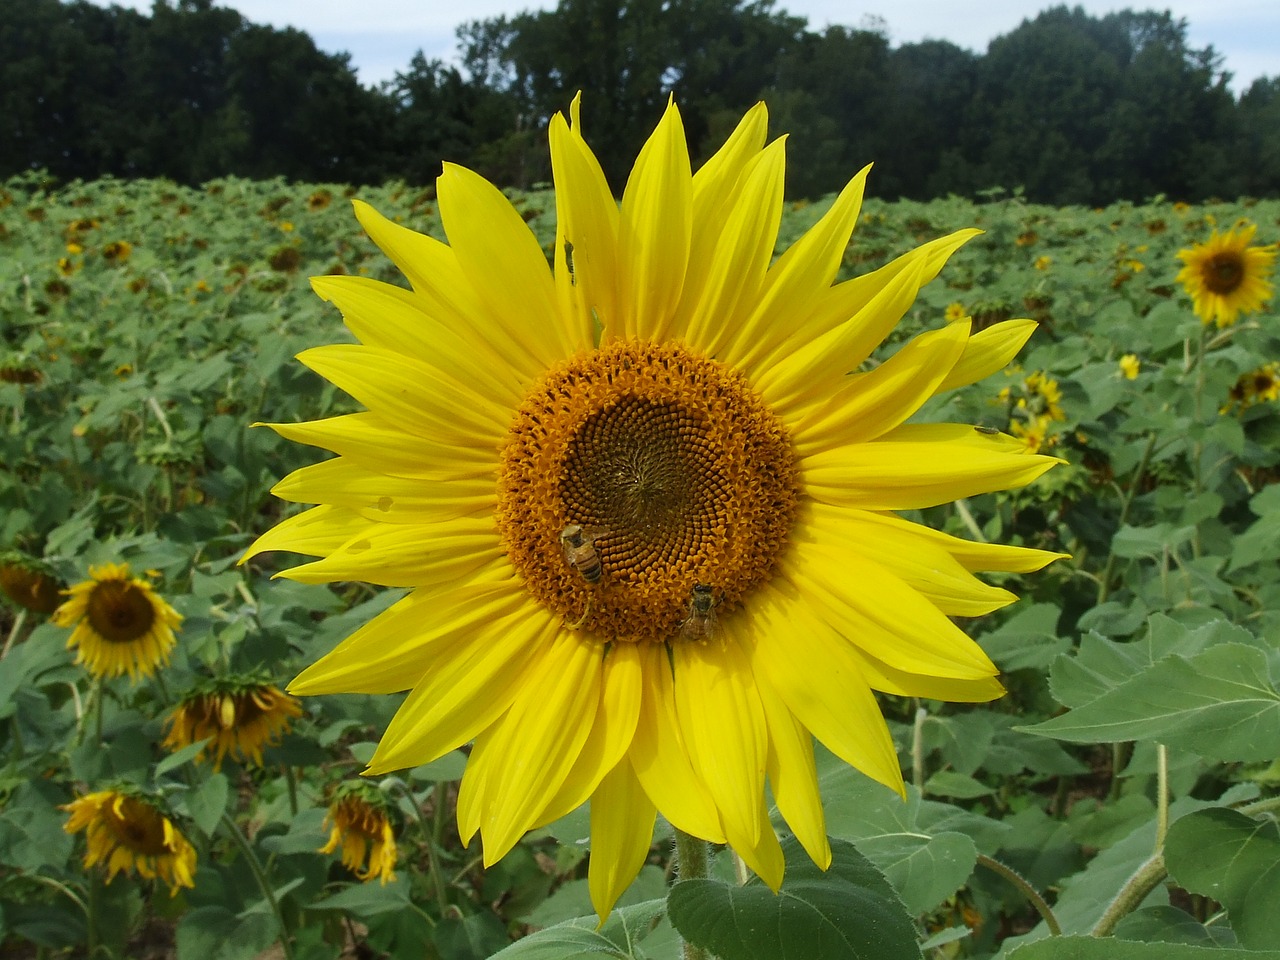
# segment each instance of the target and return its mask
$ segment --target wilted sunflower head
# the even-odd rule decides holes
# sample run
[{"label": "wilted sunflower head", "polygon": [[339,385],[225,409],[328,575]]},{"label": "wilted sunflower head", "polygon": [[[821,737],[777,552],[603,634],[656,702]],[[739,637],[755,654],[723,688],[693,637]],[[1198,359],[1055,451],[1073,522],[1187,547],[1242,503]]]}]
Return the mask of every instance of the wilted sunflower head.
[{"label": "wilted sunflower head", "polygon": [[169,750],[176,751],[192,744],[209,741],[196,757],[204,760],[207,750],[212,749],[214,769],[218,771],[228,753],[236,760],[263,766],[263,748],[277,741],[302,712],[298,701],[270,683],[255,677],[229,676],[204,680],[185,695],[167,719],[168,732],[162,744]]},{"label": "wilted sunflower head", "polygon": [[363,882],[378,878],[383,885],[395,879],[394,869],[398,855],[389,804],[382,792],[368,783],[352,782],[341,785],[333,794],[324,825],[332,824],[329,840],[318,852],[329,853],[341,848],[341,862]]},{"label": "wilted sunflower head", "polygon": [[11,601],[24,609],[40,614],[50,614],[56,609],[60,601],[61,583],[48,565],[34,558],[16,551],[6,551],[0,554],[0,588]]},{"label": "wilted sunflower head", "polygon": [[1272,296],[1273,288],[1269,279],[1277,253],[1276,245],[1250,246],[1257,225],[1242,223],[1235,228],[1224,233],[1214,230],[1207,242],[1179,251],[1177,255],[1184,263],[1176,278],[1184,287],[1192,300],[1195,312],[1205,324],[1215,322],[1219,328],[1234,324],[1240,313],[1257,312]]},{"label": "wilted sunflower head", "polygon": [[671,104],[638,158],[618,205],[585,139],[576,103],[549,128],[558,215],[553,264],[504,194],[473,172],[447,163],[436,189],[448,245],[393,223],[357,201],[356,216],[414,289],[353,277],[315,278],[315,291],[339,307],[360,344],[316,347],[299,359],[362,402],[366,411],[305,424],[272,425],[282,435],[339,454],[284,478],[273,491],[283,499],[317,505],[264,533],[245,556],[285,549],[319,558],[281,574],[307,583],[357,579],[414,590],[295,679],[292,693],[411,691],[379,744],[370,774],[421,764],[474,740],[457,805],[462,840],[483,835],[485,863],[497,861],[529,830],[592,800],[591,895],[603,916],[647,858],[657,811],[683,832],[733,846],[775,890],[783,877],[782,851],[765,811],[765,778],[784,817],[817,863],[831,861],[813,761],[813,738],[891,789],[903,789],[896,752],[871,690],[967,702],[1000,696],[995,665],[948,617],[988,613],[1015,598],[974,578],[973,570],[1034,571],[1057,555],[1018,547],[968,543],[902,519],[895,513],[1028,483],[1055,463],[1012,438],[963,424],[908,423],[928,398],[993,374],[1012,358],[1035,327],[1029,320],[1000,321],[976,335],[966,319],[920,334],[883,362],[865,363],[971,229],[934,240],[867,275],[836,283],[868,171],[859,172],[810,231],[774,258],[783,204],[784,140],[766,144],[766,108],[752,108],[720,151],[693,173],[678,109]]},{"label": "wilted sunflower head", "polygon": [[89,568],[90,578],[65,591],[70,597],[53,614],[53,622],[60,626],[74,628],[66,646],[77,649],[76,663],[84,663],[89,672],[98,677],[115,677],[127,673],[133,680],[153,674],[158,667],[167,663],[175,641],[174,631],[183,618],[142,579],[130,577],[128,564],[105,564]]},{"label": "wilted sunflower head", "polygon": [[68,833],[86,832],[87,848],[83,866],[88,869],[99,863],[106,865],[108,883],[121,871],[134,872],[146,879],[158,878],[167,884],[173,896],[180,887],[192,887],[197,858],[194,848],[163,809],[162,802],[157,798],[145,796],[132,788],[117,788],[87,794],[62,807],[71,814],[63,829]]}]

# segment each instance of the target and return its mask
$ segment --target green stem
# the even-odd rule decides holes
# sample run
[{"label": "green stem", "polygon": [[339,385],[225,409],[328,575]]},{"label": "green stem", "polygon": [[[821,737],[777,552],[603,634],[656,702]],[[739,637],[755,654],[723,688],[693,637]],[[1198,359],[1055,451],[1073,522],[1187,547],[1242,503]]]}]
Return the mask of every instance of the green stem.
[{"label": "green stem", "polygon": [[295,770],[291,765],[285,764],[283,766],[288,794],[291,816],[296,817],[299,811],[297,780]]},{"label": "green stem", "polygon": [[913,784],[918,790],[923,790],[924,774],[923,730],[927,712],[917,698],[916,703],[917,707],[913,725],[912,748],[912,778]]},{"label": "green stem", "polygon": [[1276,810],[1280,810],[1280,796],[1266,798],[1240,805],[1236,809],[1240,812],[1250,816],[1254,816]]},{"label": "green stem", "polygon": [[[708,872],[709,855],[707,842],[676,829],[675,834],[675,844],[678,879],[682,880],[707,878]],[[682,960],[710,960],[710,954],[703,949],[687,942],[682,942]]]},{"label": "green stem", "polygon": [[[449,908],[448,888],[439,866],[438,847],[435,842],[433,827],[428,822],[417,799],[407,785],[399,777],[389,776],[382,780],[380,787],[383,791],[393,788],[398,790],[407,801],[421,830],[426,843],[428,859],[428,866],[436,901],[443,918]],[[440,798],[437,785],[436,801],[439,805]]]},{"label": "green stem", "polygon": [[1121,919],[1139,906],[1145,899],[1167,876],[1167,871],[1162,854],[1156,853],[1143,864],[1129,879],[1108,906],[1103,915],[1089,934],[1094,937],[1103,937],[1110,936]]},{"label": "green stem", "polygon": [[1157,742],[1157,829],[1154,853],[1159,856],[1163,848],[1169,824],[1168,754],[1166,745]]},{"label": "green stem", "polygon": [[92,959],[97,953],[99,946],[99,927],[98,920],[100,904],[100,890],[101,882],[95,871],[90,871],[87,881],[86,926],[86,946],[87,956]]},{"label": "green stem", "polygon": [[233,841],[241,851],[261,891],[268,903],[277,922],[280,932],[280,943],[286,960],[293,960],[294,955],[291,939],[278,901],[260,862],[249,842],[231,816],[224,811],[221,820]]},{"label": "green stem", "polygon": [[11,647],[15,641],[24,623],[28,611],[24,608],[20,608],[16,614],[15,619],[2,650],[0,650],[0,661],[7,655]]},{"label": "green stem", "polygon": [[1020,890],[1040,915],[1053,936],[1060,936],[1063,931],[1051,908],[1038,891],[1024,878],[1010,867],[984,854],[978,854],[977,863],[998,874],[1010,882]]}]

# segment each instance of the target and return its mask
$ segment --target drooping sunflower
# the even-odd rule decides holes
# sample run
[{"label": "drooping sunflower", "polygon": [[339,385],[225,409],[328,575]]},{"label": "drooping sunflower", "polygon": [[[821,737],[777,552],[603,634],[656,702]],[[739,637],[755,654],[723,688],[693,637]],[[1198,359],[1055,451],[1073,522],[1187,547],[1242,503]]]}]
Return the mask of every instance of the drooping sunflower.
[{"label": "drooping sunflower", "polygon": [[381,792],[368,784],[353,782],[339,786],[329,806],[324,825],[332,824],[329,840],[318,852],[331,853],[340,848],[342,863],[362,881],[369,881],[377,877],[383,885],[395,879],[394,869],[397,857],[397,847],[387,801]]},{"label": "drooping sunflower", "polygon": [[678,110],[671,104],[634,165],[619,207],[582,135],[577,103],[549,124],[557,210],[554,267],[503,193],[468,169],[447,164],[436,189],[448,245],[395,224],[359,202],[356,217],[412,284],[412,290],[352,276],[314,279],[317,294],[337,305],[361,343],[311,348],[298,359],[355,397],[367,410],[305,424],[273,424],[282,436],[339,454],[284,478],[276,495],[316,505],[262,535],[245,556],[283,549],[320,558],[281,574],[303,582],[356,580],[415,589],[302,673],[288,689],[296,694],[409,691],[366,771],[375,774],[423,763],[474,740],[457,805],[461,838],[482,837],[486,864],[500,859],[526,831],[591,801],[590,894],[603,917],[646,859],[657,811],[686,834],[732,845],[775,890],[784,861],[765,808],[766,777],[778,807],[816,863],[830,862],[812,751],[813,736],[867,775],[901,791],[898,757],[872,692],[982,702],[1002,695],[992,661],[947,616],[985,614],[1015,598],[974,578],[972,570],[1035,571],[1057,555],[1031,549],[963,541],[906,520],[896,513],[1026,484],[1058,461],[970,425],[907,423],[931,396],[984,378],[1010,361],[1035,327],[1030,320],[999,322],[975,336],[965,321],[921,334],[874,368],[860,368],[954,251],[977,232],[968,229],[928,243],[864,277],[833,283],[863,198],[864,169],[809,232],[773,259],[783,203],[784,140],[766,144],[766,108],[758,104],[706,165],[693,174]]},{"label": "drooping sunflower", "polygon": [[133,680],[152,675],[158,667],[168,662],[175,640],[174,632],[183,618],[142,579],[130,577],[128,564],[106,564],[89,568],[90,578],[66,590],[69,597],[53,614],[52,621],[62,627],[74,628],[66,646],[77,649],[77,663],[84,663],[89,672],[98,677],[115,677],[127,673]]},{"label": "drooping sunflower", "polygon": [[14,603],[25,609],[38,614],[50,614],[59,606],[61,585],[55,573],[43,562],[16,551],[0,552],[0,591]]},{"label": "drooping sunflower", "polygon": [[1276,245],[1250,246],[1257,229],[1255,224],[1242,223],[1224,233],[1214,230],[1207,242],[1179,251],[1177,255],[1184,263],[1176,278],[1182,284],[1191,298],[1195,312],[1204,324],[1215,322],[1218,327],[1226,327],[1235,323],[1240,313],[1258,312],[1272,296],[1273,288],[1269,279],[1277,254]]},{"label": "drooping sunflower", "polygon": [[63,829],[68,833],[86,832],[87,848],[83,863],[86,870],[102,862],[108,871],[108,883],[122,870],[136,873],[146,879],[159,879],[167,884],[173,896],[180,887],[193,887],[196,864],[196,851],[157,801],[130,789],[109,789],[84,795],[61,808],[71,813]]},{"label": "drooping sunflower", "polygon": [[[206,680],[185,695],[167,720],[169,730],[162,744],[172,752],[205,740],[211,740],[214,769],[219,770],[224,759],[229,754],[237,760],[263,766],[263,747],[277,741],[302,712],[299,702],[272,684],[255,678],[231,676]],[[196,759],[203,759],[206,751],[202,749]]]}]

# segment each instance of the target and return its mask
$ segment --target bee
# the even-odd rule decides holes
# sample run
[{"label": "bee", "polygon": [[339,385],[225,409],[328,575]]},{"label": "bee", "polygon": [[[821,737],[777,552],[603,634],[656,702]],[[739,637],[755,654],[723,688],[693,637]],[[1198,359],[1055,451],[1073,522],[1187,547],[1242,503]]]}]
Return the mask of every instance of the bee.
[{"label": "bee", "polygon": [[[603,576],[603,566],[594,545],[595,537],[599,531],[585,528],[577,524],[569,524],[561,532],[559,538],[565,561],[578,572],[588,586],[593,587],[599,584]],[[579,629],[591,613],[592,599],[588,594],[583,614],[573,623],[565,622],[570,629]]]},{"label": "bee", "polygon": [[714,636],[718,628],[715,611],[718,601],[715,597],[712,586],[696,582],[692,588],[688,605],[688,616],[679,624],[679,637],[683,640],[706,640]]},{"label": "bee", "polygon": [[603,574],[603,568],[594,544],[594,536],[578,524],[569,524],[560,533],[560,541],[566,562],[578,572],[588,584],[594,585],[600,582]]}]

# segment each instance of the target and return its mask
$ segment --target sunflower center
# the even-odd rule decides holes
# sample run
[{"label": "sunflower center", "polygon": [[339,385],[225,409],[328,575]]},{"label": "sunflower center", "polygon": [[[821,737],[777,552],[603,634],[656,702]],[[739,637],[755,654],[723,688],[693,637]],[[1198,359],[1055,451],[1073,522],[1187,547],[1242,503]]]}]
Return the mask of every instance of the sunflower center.
[{"label": "sunflower center", "polygon": [[135,855],[156,856],[167,852],[161,818],[155,811],[136,801],[126,800],[118,814],[114,809],[107,813],[113,832],[121,844],[131,850]]},{"label": "sunflower center", "polygon": [[512,560],[533,597],[566,619],[608,639],[659,642],[677,638],[683,624],[709,611],[729,612],[768,575],[788,539],[797,503],[798,481],[792,444],[782,425],[739,373],[675,343],[621,342],[573,359],[551,371],[519,407],[504,450],[499,481],[498,522]]},{"label": "sunflower center", "polygon": [[1214,294],[1227,295],[1238,289],[1243,280],[1245,271],[1243,260],[1237,252],[1228,251],[1215,254],[1207,261],[1204,273],[1205,286]]},{"label": "sunflower center", "polygon": [[87,617],[95,632],[105,640],[117,643],[126,643],[134,641],[147,634],[155,622],[155,611],[150,600],[142,590],[126,580],[105,580],[95,585],[87,603]]}]

